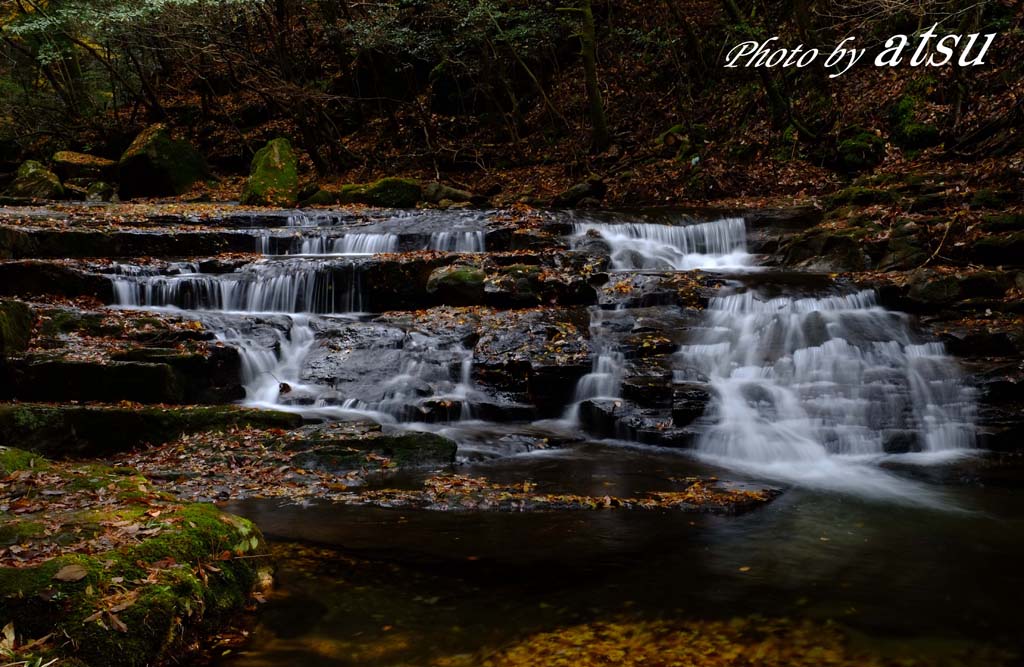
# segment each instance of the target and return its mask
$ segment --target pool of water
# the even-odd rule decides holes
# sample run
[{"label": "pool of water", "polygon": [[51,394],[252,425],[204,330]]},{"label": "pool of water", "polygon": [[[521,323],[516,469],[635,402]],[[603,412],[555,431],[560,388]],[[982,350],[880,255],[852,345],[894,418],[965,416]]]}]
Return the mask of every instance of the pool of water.
[{"label": "pool of water", "polygon": [[[891,462],[871,469],[903,493],[876,498],[870,486],[860,491],[792,487],[768,506],[738,517],[664,512],[563,512],[530,514],[452,513],[314,504],[299,506],[264,500],[232,503],[225,508],[255,520],[276,545],[280,563],[276,590],[262,608],[249,645],[224,661],[232,667],[275,665],[431,665],[480,664],[480,655],[531,634],[600,619],[721,619],[753,615],[839,622],[854,637],[881,652],[907,651],[940,664],[988,664],[983,647],[1020,650],[1024,574],[1019,563],[1024,543],[1024,470],[1019,461],[976,458],[926,467]],[[672,451],[591,442],[462,465],[457,472],[503,481],[534,480],[544,490],[627,496],[670,486],[672,477],[707,473],[740,480],[744,477]],[[993,664],[1018,664],[1012,658]]]}]

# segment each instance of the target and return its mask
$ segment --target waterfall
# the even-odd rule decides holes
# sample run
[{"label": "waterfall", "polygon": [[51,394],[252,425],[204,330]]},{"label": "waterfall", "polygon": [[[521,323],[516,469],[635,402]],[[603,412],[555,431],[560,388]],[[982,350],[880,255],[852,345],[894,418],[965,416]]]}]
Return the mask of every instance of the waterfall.
[{"label": "waterfall", "polygon": [[118,305],[141,307],[173,307],[190,310],[210,310],[256,312],[313,313],[360,312],[363,308],[360,274],[357,266],[313,262],[265,263],[257,262],[230,274],[185,273],[178,275],[120,276],[112,278]]},{"label": "waterfall", "polygon": [[752,257],[747,253],[745,223],[742,218],[727,218],[716,221],[689,225],[669,225],[645,223],[627,223],[615,224],[587,222],[574,224],[574,236],[579,239],[593,233],[599,235],[611,248],[612,267],[617,270],[641,270],[645,269],[678,270],[737,268],[750,266]]},{"label": "waterfall", "polygon": [[335,235],[327,233],[289,237],[274,236],[268,232],[259,236],[257,245],[260,253],[264,255],[299,255],[322,256],[368,255],[393,252],[398,249],[399,239],[398,234],[384,233],[352,233],[341,235]]},{"label": "waterfall", "polygon": [[480,230],[474,231],[435,232],[430,235],[430,249],[445,252],[468,253],[480,253],[485,251],[485,231]]},{"label": "waterfall", "polygon": [[218,335],[218,340],[237,348],[241,359],[242,371],[242,383],[246,393],[246,404],[265,407],[276,407],[283,389],[290,391],[301,384],[300,378],[304,361],[315,343],[315,334],[308,319],[303,316],[293,316],[288,334],[274,329],[276,343],[273,347],[260,346],[253,338],[240,335],[236,329],[228,329]]},{"label": "waterfall", "polygon": [[621,397],[621,386],[624,375],[624,355],[616,349],[614,341],[608,339],[603,330],[607,320],[607,312],[596,308],[591,310],[591,319],[589,327],[590,338],[597,354],[592,363],[592,370],[578,381],[575,390],[573,402],[567,409],[563,418],[568,422],[579,423],[579,405],[585,401],[595,399],[615,399]]},{"label": "waterfall", "polygon": [[823,298],[779,298],[763,300],[750,292],[713,298],[706,313],[705,331],[694,344],[683,346],[678,354],[677,380],[707,378],[716,397],[707,416],[710,423],[698,446],[703,453],[728,460],[756,464],[807,462],[833,455],[876,455],[891,451],[946,452],[968,448],[974,445],[975,391],[965,384],[954,360],[946,355],[942,344],[917,342],[905,314],[889,312],[877,305],[873,291]]}]

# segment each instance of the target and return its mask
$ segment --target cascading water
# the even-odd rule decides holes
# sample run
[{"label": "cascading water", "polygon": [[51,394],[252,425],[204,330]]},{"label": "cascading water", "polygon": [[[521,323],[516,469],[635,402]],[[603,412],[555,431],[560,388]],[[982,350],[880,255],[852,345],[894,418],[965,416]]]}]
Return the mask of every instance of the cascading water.
[{"label": "cascading water", "polygon": [[444,252],[467,253],[481,253],[485,251],[485,232],[481,230],[473,231],[435,232],[430,235],[430,249]]},{"label": "cascading water", "polygon": [[294,261],[286,263],[255,262],[231,274],[186,273],[175,275],[116,276],[112,280],[119,305],[139,307],[175,307],[180,309],[258,312],[313,313],[357,312],[363,309],[360,273],[356,265],[324,262]]},{"label": "cascading water", "polygon": [[614,342],[604,335],[603,329],[608,317],[606,311],[594,308],[591,312],[591,319],[589,327],[590,338],[597,354],[593,362],[591,372],[583,376],[576,385],[573,402],[566,411],[564,419],[575,424],[579,420],[580,404],[587,400],[598,399],[618,399],[621,395],[621,388],[624,372],[624,355],[616,349]]},{"label": "cascading water", "polygon": [[974,445],[975,394],[963,381],[957,367],[939,343],[921,343],[914,338],[907,315],[887,311],[877,305],[872,291],[824,298],[777,298],[763,301],[750,292],[712,299],[706,314],[706,329],[695,344],[681,347],[677,379],[707,378],[716,396],[708,416],[711,422],[700,440],[699,451],[724,460],[757,465],[807,464],[834,455],[877,455],[889,452],[919,451],[932,453],[961,451]]},{"label": "cascading water", "polygon": [[350,233],[338,235],[325,232],[317,234],[303,234],[292,237],[281,237],[266,233],[258,237],[258,246],[262,255],[300,255],[323,256],[369,255],[381,253],[388,253],[397,251],[399,243],[399,235],[391,233]]},{"label": "cascading water", "polygon": [[302,386],[301,377],[302,367],[315,341],[315,334],[307,317],[297,315],[292,317],[288,332],[272,329],[275,340],[274,346],[259,345],[253,338],[241,335],[237,330],[229,328],[219,334],[217,339],[238,348],[242,363],[242,382],[246,392],[246,403],[253,406],[276,408],[283,392],[289,393]]},{"label": "cascading water", "polygon": [[710,222],[687,225],[669,225],[646,223],[621,223],[617,224],[586,222],[574,224],[574,234],[578,239],[591,234],[598,234],[611,248],[612,267],[617,270],[643,270],[647,269],[680,270],[741,268],[749,266],[753,259],[747,251],[745,221],[741,218],[728,218]]}]

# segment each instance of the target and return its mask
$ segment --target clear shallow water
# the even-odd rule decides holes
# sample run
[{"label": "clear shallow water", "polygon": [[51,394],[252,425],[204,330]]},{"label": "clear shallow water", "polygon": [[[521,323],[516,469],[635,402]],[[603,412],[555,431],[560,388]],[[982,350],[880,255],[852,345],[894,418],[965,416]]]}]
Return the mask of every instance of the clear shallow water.
[{"label": "clear shallow water", "polygon": [[[255,519],[272,539],[313,543],[333,548],[292,571],[285,567],[277,596],[267,605],[249,648],[226,665],[428,665],[440,658],[496,647],[534,632],[600,619],[719,619],[753,614],[840,622],[863,641],[886,651],[913,643],[916,654],[933,650],[939,657],[987,643],[1020,649],[1019,600],[1024,590],[1024,573],[1017,564],[1024,542],[1024,507],[1021,468],[988,470],[980,461],[929,469],[930,482],[894,472],[906,487],[942,497],[948,509],[942,510],[793,487],[768,506],[737,518],[667,512],[569,512],[538,514],[443,513],[325,505],[287,506],[265,501],[233,503],[226,508]],[[530,478],[540,483],[539,490],[621,495],[668,488],[670,477],[717,471],[679,453],[586,442],[563,450],[546,451],[466,465],[457,471],[509,482]]]}]

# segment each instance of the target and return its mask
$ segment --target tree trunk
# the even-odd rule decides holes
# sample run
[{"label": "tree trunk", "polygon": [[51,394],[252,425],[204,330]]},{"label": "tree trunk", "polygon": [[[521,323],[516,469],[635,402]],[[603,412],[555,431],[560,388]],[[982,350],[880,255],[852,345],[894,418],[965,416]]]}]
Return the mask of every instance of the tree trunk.
[{"label": "tree trunk", "polygon": [[591,148],[595,152],[601,152],[608,148],[610,139],[606,116],[597,75],[597,62],[596,31],[591,0],[583,0],[581,11],[582,17],[581,44],[581,51],[592,126]]}]

